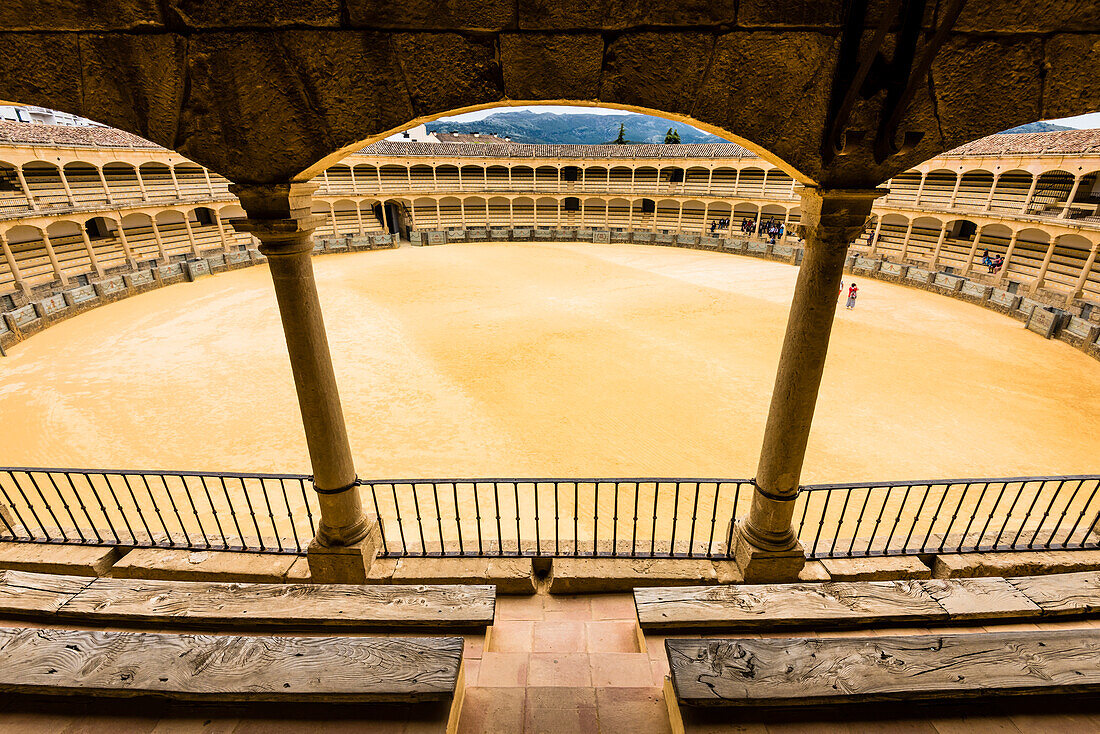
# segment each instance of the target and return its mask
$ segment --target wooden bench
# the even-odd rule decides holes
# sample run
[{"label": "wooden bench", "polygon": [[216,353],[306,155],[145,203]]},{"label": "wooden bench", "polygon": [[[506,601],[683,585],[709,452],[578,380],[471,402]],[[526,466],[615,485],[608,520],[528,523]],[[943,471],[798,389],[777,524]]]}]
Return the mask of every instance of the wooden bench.
[{"label": "wooden bench", "polygon": [[640,627],[646,631],[705,630],[743,631],[806,628],[831,629],[877,625],[899,626],[960,623],[1100,613],[1100,571],[1091,571],[1035,577],[935,579],[873,582],[841,582],[714,586],[634,589],[634,597]]},{"label": "wooden bench", "polygon": [[426,628],[483,629],[494,621],[495,587],[491,585],[359,585],[219,583],[121,579],[67,576],[16,571],[0,571],[0,615],[47,617],[59,621],[98,624],[119,622],[201,626],[205,628],[264,627],[329,630],[334,627],[377,628]]},{"label": "wooden bench", "polygon": [[1100,629],[1065,630],[855,638],[669,639],[665,643],[670,665],[670,684],[677,703],[684,706],[803,706],[882,701],[911,701],[1035,694],[1076,694],[1100,692]]},{"label": "wooden bench", "polygon": [[412,703],[452,700],[459,682],[463,645],[463,638],[283,637],[171,634],[84,630],[0,628],[0,691],[10,694],[128,697],[153,696],[192,701],[248,703],[267,702]]}]

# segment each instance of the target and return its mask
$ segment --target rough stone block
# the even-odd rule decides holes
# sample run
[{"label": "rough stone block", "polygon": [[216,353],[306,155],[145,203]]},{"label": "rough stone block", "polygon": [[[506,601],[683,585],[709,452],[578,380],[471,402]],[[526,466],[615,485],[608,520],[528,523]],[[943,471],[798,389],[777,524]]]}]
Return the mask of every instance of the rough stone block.
[{"label": "rough stone block", "polygon": [[598,97],[598,86],[604,51],[604,42],[601,34],[505,34],[501,36],[501,53],[505,85],[510,96],[517,99],[592,99]]},{"label": "rough stone block", "polygon": [[0,4],[0,27],[9,30],[47,30],[51,31],[120,30],[161,25],[163,20],[157,0],[97,0],[93,3],[70,0],[10,0]]},{"label": "rough stone block", "polygon": [[168,4],[190,28],[218,28],[261,25],[270,26],[302,25],[332,27],[340,26],[340,0],[297,0],[293,2],[285,2],[278,0],[220,0],[213,2],[206,0],[169,0]]},{"label": "rough stone block", "polygon": [[31,543],[0,542],[0,569],[6,569],[42,573],[52,573],[82,576],[104,576],[121,555],[116,547],[106,546],[62,545]]},{"label": "rough stone block", "polygon": [[[1079,114],[1084,107],[1095,109],[1100,102],[1095,99],[1095,88],[1086,80],[1100,78],[1100,35],[1081,35],[1075,33],[1057,35],[1047,40],[1044,47],[1047,72],[1043,87],[1043,107],[1048,117],[1054,118]],[[1082,96],[1091,92],[1091,105],[1082,103]]]},{"label": "rough stone block", "polygon": [[375,28],[409,28],[471,30],[498,30],[514,26],[516,19],[516,3],[511,0],[462,0],[458,2],[439,2],[435,0],[403,0],[399,3],[388,0],[347,0],[347,6],[351,25]]},{"label": "rough stone block", "polygon": [[519,3],[519,26],[524,29],[600,29],[613,30],[639,26],[700,26],[733,23],[736,18],[736,4],[734,0],[681,0],[672,3],[626,2],[619,0],[597,0],[593,2],[560,2],[556,0],[531,0]]},{"label": "rough stone block", "polygon": [[945,554],[935,557],[932,578],[964,578],[990,576],[999,576],[1003,577],[1063,573],[1100,569],[1100,550],[1064,550],[1060,551],[1036,551],[956,554]]},{"label": "rough stone block", "polygon": [[533,594],[536,588],[531,559],[527,558],[403,558],[396,561],[388,582],[396,584],[462,584],[466,583],[495,584],[499,594]]},{"label": "rough stone block", "polygon": [[820,562],[833,581],[871,581],[917,579],[931,579],[931,569],[914,556],[888,556],[886,557],[834,559],[822,559]]},{"label": "rough stone block", "polygon": [[311,578],[316,583],[366,583],[370,569],[376,558],[382,542],[381,527],[376,521],[369,525],[366,536],[355,544],[346,546],[322,546],[314,539],[308,544],[307,555]]},{"label": "rough stone block", "polygon": [[602,558],[555,558],[553,565],[550,593],[563,594],[625,592],[637,587],[654,586],[683,586],[718,583],[718,576],[713,562],[706,559],[624,559]]},{"label": "rough stone block", "polygon": [[404,73],[404,85],[408,87],[412,104],[418,115],[426,115],[443,112],[472,105],[498,102],[506,96],[494,37],[468,36],[452,33],[400,33],[393,36],[389,41],[397,50]]},{"label": "rough stone block", "polygon": [[599,97],[603,101],[660,109],[666,112],[687,114],[692,111],[702,79],[699,70],[708,68],[714,47],[714,36],[708,32],[658,32],[644,31],[625,33],[608,43]]},{"label": "rough stone block", "polygon": [[283,582],[298,556],[291,555],[216,551],[198,551],[151,548],[143,548],[130,551],[113,566],[110,576],[118,578],[157,579],[189,581],[255,582]]}]

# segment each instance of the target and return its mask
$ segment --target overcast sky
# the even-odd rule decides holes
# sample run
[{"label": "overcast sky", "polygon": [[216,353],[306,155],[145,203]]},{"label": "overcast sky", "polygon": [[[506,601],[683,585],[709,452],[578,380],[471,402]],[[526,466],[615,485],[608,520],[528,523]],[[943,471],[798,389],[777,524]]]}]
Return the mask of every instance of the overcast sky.
[{"label": "overcast sky", "polygon": [[[572,112],[593,114],[610,115],[630,114],[622,110],[594,107],[543,105],[538,106],[499,107],[458,115],[443,119],[464,122],[479,120],[493,114],[503,112],[525,110],[539,112],[568,113]],[[1100,112],[1068,118],[1049,120],[1053,123],[1081,129],[1090,128],[1100,128]]]}]

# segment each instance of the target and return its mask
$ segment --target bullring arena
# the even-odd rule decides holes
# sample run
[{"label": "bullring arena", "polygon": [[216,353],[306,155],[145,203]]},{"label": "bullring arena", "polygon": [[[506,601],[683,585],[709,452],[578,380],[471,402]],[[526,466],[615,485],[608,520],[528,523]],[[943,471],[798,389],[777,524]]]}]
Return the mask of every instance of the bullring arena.
[{"label": "bullring arena", "polygon": [[[1100,731],[1100,442],[1100,130],[1009,131],[1032,120],[1059,121],[1096,110],[1097,25],[1090,3],[1004,5],[981,0],[675,4],[645,8],[485,2],[377,7],[360,2],[211,5],[136,1],[111,7],[56,1],[43,13],[1,6],[0,99],[20,120],[0,123],[0,731],[711,732]],[[666,144],[565,145],[426,133],[423,125],[467,111],[574,103],[663,116],[671,124]],[[680,144],[673,129],[686,124],[731,142]]]}]

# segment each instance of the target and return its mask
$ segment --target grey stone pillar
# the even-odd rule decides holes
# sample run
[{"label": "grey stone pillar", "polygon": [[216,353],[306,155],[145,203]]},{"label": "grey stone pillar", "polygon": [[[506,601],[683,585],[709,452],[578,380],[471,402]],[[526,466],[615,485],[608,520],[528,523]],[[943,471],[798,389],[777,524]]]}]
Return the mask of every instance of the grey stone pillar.
[{"label": "grey stone pillar", "polygon": [[732,551],[737,564],[748,581],[794,581],[805,564],[804,552],[790,524],[826,356],[847,249],[866,226],[874,199],[886,192],[877,189],[839,190],[804,188],[802,195],[802,221],[805,233],[805,254],[799,271],[777,373],[755,482],[756,486],[749,515],[738,522]]},{"label": "grey stone pillar", "polygon": [[310,214],[314,184],[295,183],[266,185],[231,185],[231,189],[239,198],[249,218],[232,222],[236,230],[250,233],[260,240],[259,250],[267,257],[284,331],[313,471],[321,516],[317,534],[309,546],[308,557],[312,581],[326,583],[363,583],[381,540],[377,520],[364,515],[312,266],[310,234],[320,219]]}]

